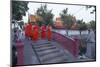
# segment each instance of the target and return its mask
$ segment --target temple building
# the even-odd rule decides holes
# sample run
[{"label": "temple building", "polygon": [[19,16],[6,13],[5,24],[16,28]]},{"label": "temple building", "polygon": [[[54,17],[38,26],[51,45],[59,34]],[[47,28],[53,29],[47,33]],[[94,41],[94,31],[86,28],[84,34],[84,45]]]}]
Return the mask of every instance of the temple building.
[{"label": "temple building", "polygon": [[32,22],[36,22],[36,20],[37,20],[35,15],[30,15],[29,17],[29,21]]},{"label": "temple building", "polygon": [[54,23],[54,27],[57,28],[64,28],[63,21],[62,22],[61,17],[57,17],[55,22]]},{"label": "temple building", "polygon": [[41,17],[37,15],[30,15],[29,17],[29,21],[34,23],[35,22],[44,20],[41,18],[43,17]]}]

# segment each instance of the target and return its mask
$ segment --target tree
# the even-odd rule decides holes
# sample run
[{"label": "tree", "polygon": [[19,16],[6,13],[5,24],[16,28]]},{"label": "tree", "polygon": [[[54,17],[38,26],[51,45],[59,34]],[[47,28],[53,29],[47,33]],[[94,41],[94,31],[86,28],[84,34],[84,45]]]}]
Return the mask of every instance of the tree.
[{"label": "tree", "polygon": [[89,13],[94,14],[92,13],[96,12],[96,6],[93,6],[90,5],[86,6],[86,8],[87,10],[91,8],[93,8],[93,10]]},{"label": "tree", "polygon": [[22,20],[22,16],[25,16],[26,14],[27,9],[28,11],[28,5],[27,7],[28,3],[27,1],[12,1],[12,19],[17,20]]},{"label": "tree", "polygon": [[80,32],[80,36],[81,36],[81,32],[84,30],[87,30],[88,28],[86,23],[82,21],[84,20],[83,19],[81,20],[77,20],[78,28]]},{"label": "tree", "polygon": [[36,14],[42,17],[43,19],[44,20],[38,22],[41,22],[47,25],[50,24],[52,24],[53,20],[53,16],[55,15],[52,14],[52,10],[48,10],[47,7],[46,3],[45,5],[41,5],[41,7],[37,9]]},{"label": "tree", "polygon": [[73,20],[73,16],[69,14],[68,13],[68,8],[67,8],[63,10],[62,11],[60,14],[61,18],[64,23],[63,23],[66,29],[66,34],[68,35],[68,30],[67,29],[71,29],[72,26],[74,22]]},{"label": "tree", "polygon": [[63,10],[62,11],[60,14],[61,18],[64,23],[65,27],[68,29],[70,29],[74,21],[73,20],[73,16],[69,14],[68,13],[68,8],[67,8]]},{"label": "tree", "polygon": [[92,20],[93,21],[90,21],[88,25],[89,25],[89,28],[92,28],[95,32],[96,28],[96,22]]},{"label": "tree", "polygon": [[87,29],[87,25],[84,21],[83,23],[83,19],[81,20],[77,20],[77,21],[79,28],[77,28],[81,31],[82,30],[86,30]]}]

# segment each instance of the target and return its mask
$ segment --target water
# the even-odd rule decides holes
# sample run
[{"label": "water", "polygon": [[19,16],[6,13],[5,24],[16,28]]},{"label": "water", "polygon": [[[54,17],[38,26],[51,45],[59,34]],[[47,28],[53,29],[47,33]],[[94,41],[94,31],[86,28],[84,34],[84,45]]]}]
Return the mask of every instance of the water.
[{"label": "water", "polygon": [[[80,32],[79,30],[67,30],[68,34],[68,36],[76,35],[80,35]],[[66,30],[62,29],[64,30],[59,29],[55,29],[52,31],[54,31],[63,35],[67,35],[66,32]],[[88,34],[88,30],[85,30],[81,32],[82,35],[87,35]]]}]

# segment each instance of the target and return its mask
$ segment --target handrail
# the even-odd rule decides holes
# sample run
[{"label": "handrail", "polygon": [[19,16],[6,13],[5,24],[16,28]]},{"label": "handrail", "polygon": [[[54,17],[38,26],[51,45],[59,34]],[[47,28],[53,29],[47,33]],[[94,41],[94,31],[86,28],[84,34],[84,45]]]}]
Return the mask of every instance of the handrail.
[{"label": "handrail", "polygon": [[52,40],[56,41],[56,42],[60,43],[63,48],[66,49],[73,54],[73,56],[77,57],[78,55],[79,50],[78,47],[78,41],[70,39],[71,38],[65,37],[65,36],[53,31],[52,32]]}]

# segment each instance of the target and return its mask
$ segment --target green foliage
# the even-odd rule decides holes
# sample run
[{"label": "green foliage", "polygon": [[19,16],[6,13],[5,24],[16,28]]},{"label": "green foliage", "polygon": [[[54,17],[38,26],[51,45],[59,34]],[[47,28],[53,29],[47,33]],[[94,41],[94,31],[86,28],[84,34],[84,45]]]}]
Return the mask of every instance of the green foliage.
[{"label": "green foliage", "polygon": [[12,1],[12,18],[16,20],[21,20],[23,15],[24,17],[26,14],[27,9],[28,11],[28,5],[27,7],[28,3],[29,2],[23,1]]},{"label": "green foliage", "polygon": [[41,7],[37,9],[36,14],[42,17],[43,19],[41,22],[47,25],[52,23],[53,19],[54,14],[53,16],[52,11],[53,10],[48,10],[47,7],[46,3],[45,5],[41,5]]},{"label": "green foliage", "polygon": [[79,26],[78,29],[81,30],[91,29],[92,28],[94,30],[96,30],[96,22],[94,21],[93,20],[87,23],[83,22],[83,20],[77,20],[78,26]]},{"label": "green foliage", "polygon": [[63,10],[62,11],[60,14],[61,18],[64,23],[65,27],[68,29],[70,29],[74,21],[73,20],[73,16],[69,14],[68,13],[68,8],[67,8]]},{"label": "green foliage", "polygon": [[38,21],[38,25],[41,26],[43,22],[42,21]]},{"label": "green foliage", "polygon": [[96,22],[92,20],[93,21],[90,21],[88,25],[90,25],[88,26],[94,30],[96,30]]},{"label": "green foliage", "polygon": [[78,29],[80,30],[84,30],[88,29],[87,25],[84,21],[83,23],[83,20],[77,20],[78,25],[79,25]]},{"label": "green foliage", "polygon": [[85,22],[84,22],[80,24],[80,28],[78,29],[83,30],[87,30],[87,26]]}]

